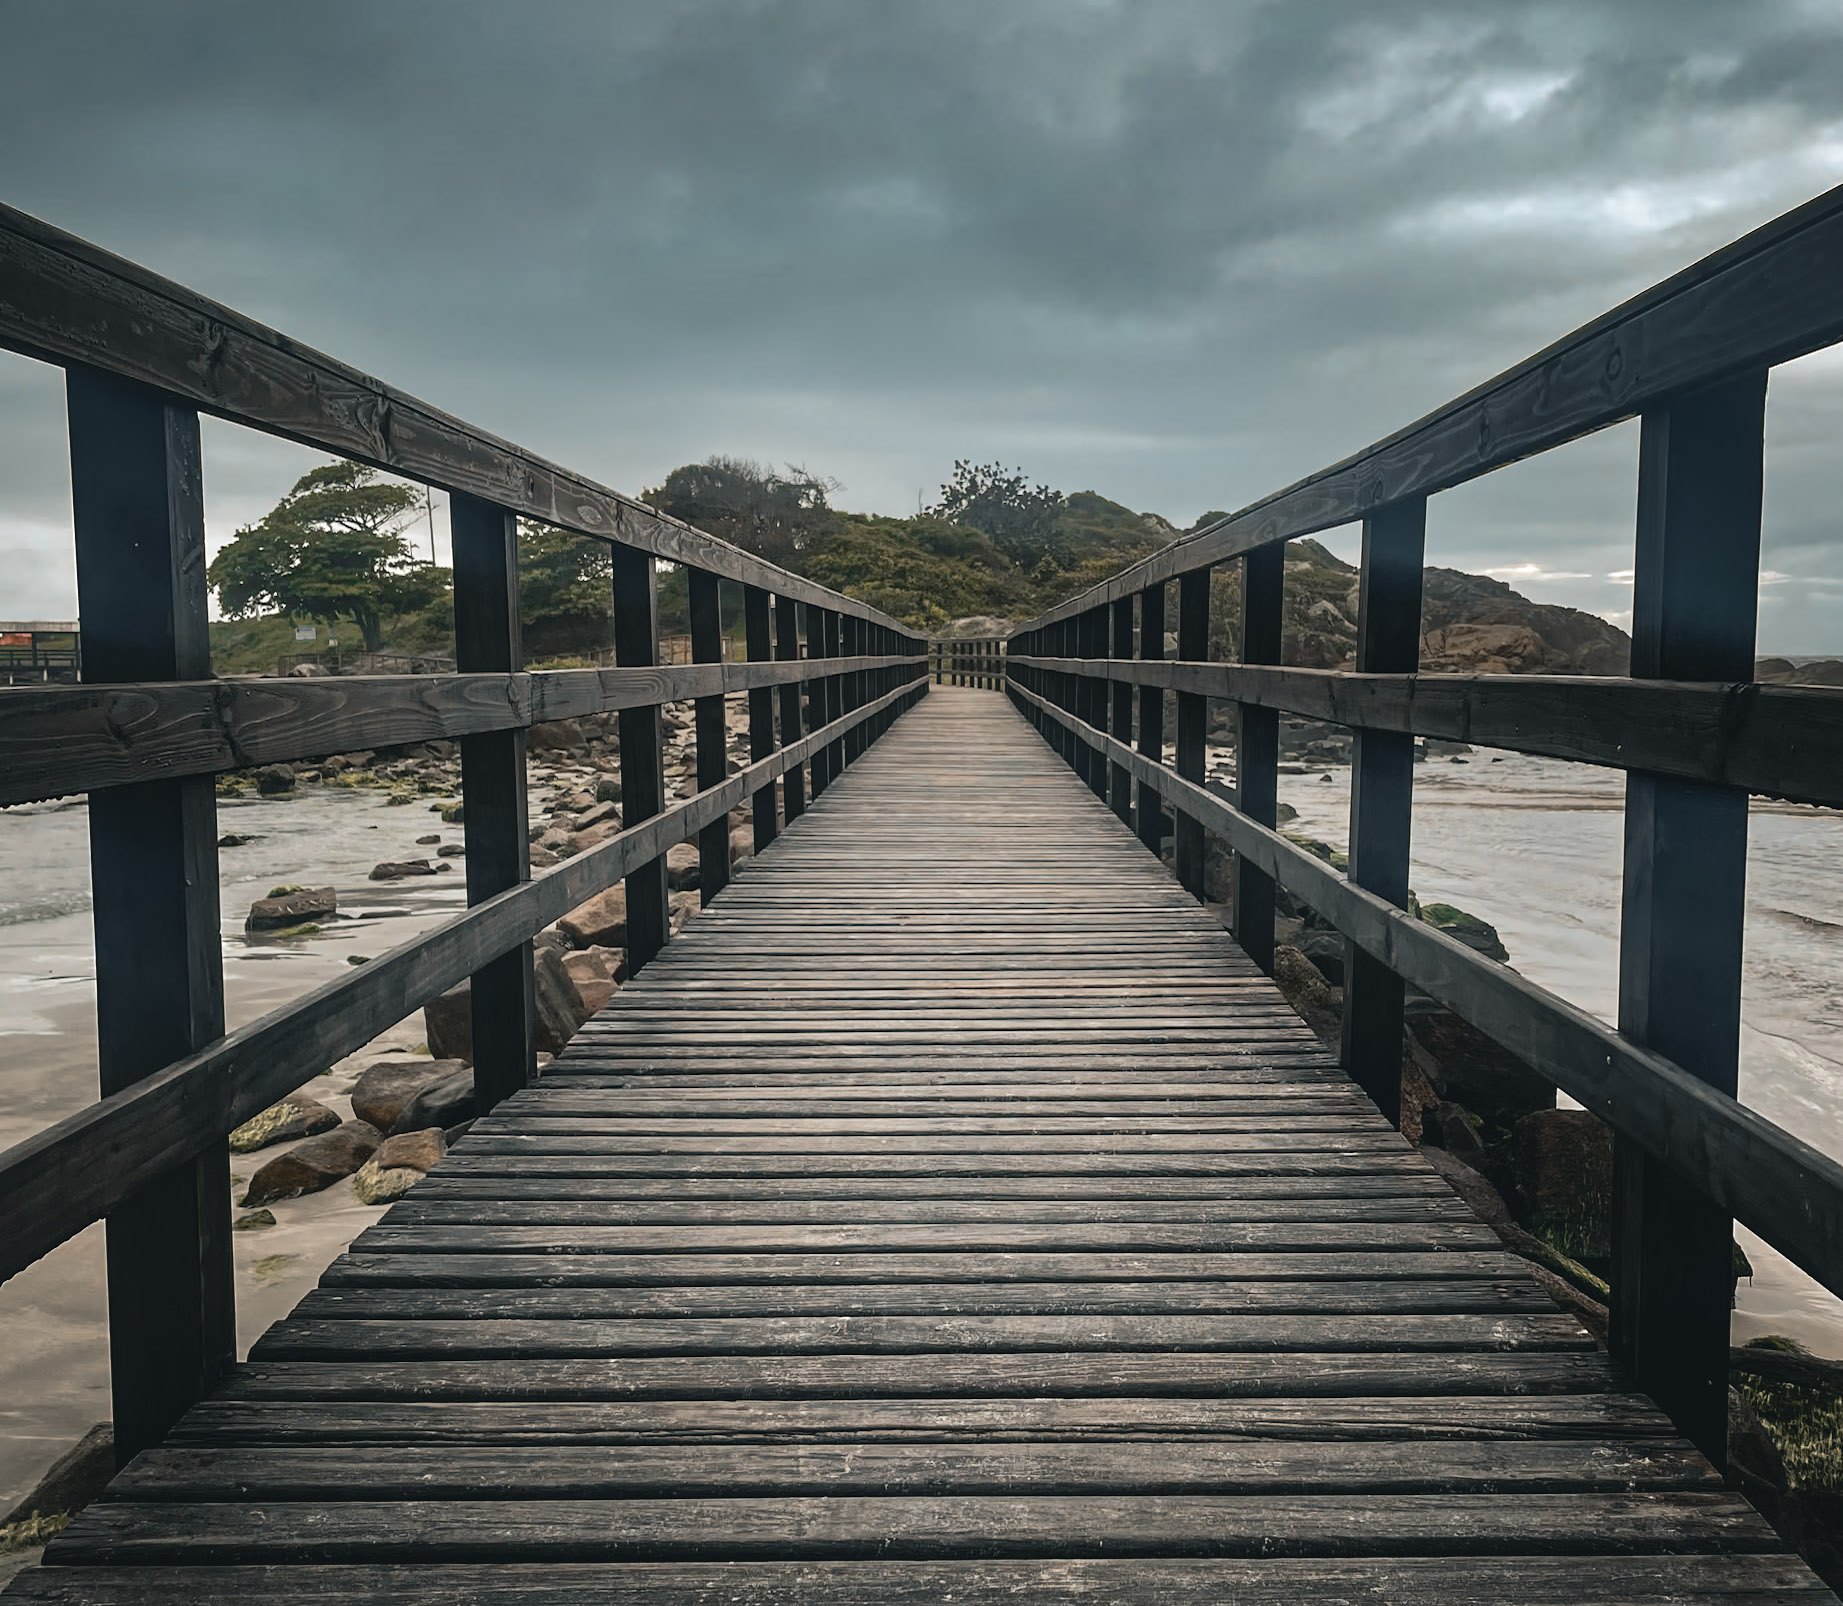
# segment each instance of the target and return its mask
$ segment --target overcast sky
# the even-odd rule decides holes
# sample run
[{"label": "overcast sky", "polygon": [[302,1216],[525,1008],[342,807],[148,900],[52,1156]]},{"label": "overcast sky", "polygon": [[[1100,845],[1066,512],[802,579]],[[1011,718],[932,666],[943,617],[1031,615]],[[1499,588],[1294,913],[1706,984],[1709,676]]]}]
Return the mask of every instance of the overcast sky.
[{"label": "overcast sky", "polygon": [[[253,5],[245,0],[1,0],[0,198],[137,260],[546,455],[634,493],[678,464],[719,451],[802,465],[842,479],[841,506],[911,513],[962,457],[1005,460],[1065,490],[1088,488],[1186,525],[1205,508],[1233,509],[1384,434],[1716,246],[1843,179],[1843,0],[1624,0],[1558,4],[1175,0],[669,0],[375,0]],[[1627,606],[1636,429],[1629,426],[1434,501],[1429,560],[1500,573],[1531,595],[1616,615]],[[1843,360],[1820,356],[1779,372],[1771,401],[1762,647],[1795,652],[1843,651]],[[0,354],[0,616],[64,615],[75,608],[58,375]],[[314,457],[226,426],[207,434],[208,519],[216,539],[260,514]]]}]

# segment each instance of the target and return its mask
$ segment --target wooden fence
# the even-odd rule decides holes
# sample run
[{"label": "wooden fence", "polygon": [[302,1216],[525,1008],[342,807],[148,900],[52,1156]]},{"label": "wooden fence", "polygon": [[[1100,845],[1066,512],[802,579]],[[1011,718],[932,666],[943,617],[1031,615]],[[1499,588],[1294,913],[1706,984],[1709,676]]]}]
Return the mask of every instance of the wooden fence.
[{"label": "wooden fence", "polygon": [[[1767,379],[1771,367],[1843,340],[1843,190],[1834,191],[1758,230],[1383,441],[1154,554],[1026,625],[1009,639],[1011,696],[1088,784],[1157,852],[1167,805],[1175,816],[1176,871],[1201,896],[1207,828],[1235,850],[1234,929],[1247,952],[1272,969],[1276,880],[1348,936],[1342,1061],[1380,1107],[1398,1118],[1405,982],[1456,1010],[1614,1127],[1612,1326],[1615,1358],[1718,1463],[1725,1451],[1732,1218],[1738,1218],[1836,1293],[1843,1294],[1843,1166],[1736,1102],[1748,794],[1843,805],[1843,694],[1753,684]],[[1618,1031],[1406,914],[1414,737],[1443,737],[1628,771]],[[1641,419],[1631,679],[1417,674],[1428,496],[1636,415]],[[1281,668],[1285,541],[1360,520],[1363,534],[1355,672]],[[1279,713],[1338,722],[1355,731],[1348,878],[1275,832]],[[1241,663],[1209,663],[1211,567],[1242,563]],[[1234,804],[1203,785],[1209,699],[1240,705]],[[1168,583],[1176,582],[1177,661],[1163,661]],[[1166,693],[1175,694],[1174,744],[1166,727]]]},{"label": "wooden fence", "polygon": [[[532,936],[587,898],[625,879],[630,969],[638,970],[669,938],[665,850],[695,837],[705,898],[728,879],[728,811],[749,805],[758,848],[820,792],[926,690],[924,644],[887,617],[514,447],[158,277],[10,209],[0,208],[0,346],[63,366],[66,377],[84,684],[0,691],[0,804],[89,793],[101,1092],[98,1102],[0,1155],[0,1276],[8,1276],[106,1216],[111,1367],[118,1457],[155,1443],[234,1357],[227,1133],[446,989],[472,977],[476,1100],[485,1109],[535,1077]],[[457,674],[213,680],[207,627],[199,420],[202,411],[450,491]],[[213,775],[226,769],[441,738],[460,740],[469,911],[265,1018],[225,1033]],[[522,671],[516,545],[521,516],[611,542],[616,667],[542,673]],[[531,724],[618,709],[623,831],[534,881],[528,871],[525,739]],[[663,559],[688,570],[692,664],[661,665],[654,566]],[[698,792],[667,807],[660,706],[695,699]],[[731,775],[725,762],[724,696],[749,696],[750,765]],[[719,581],[741,583],[747,660],[724,663]]]},{"label": "wooden fence", "polygon": [[996,689],[1002,689],[1004,682],[1004,642],[1002,638],[985,637],[981,638],[931,638],[927,644],[930,667],[935,683]]}]

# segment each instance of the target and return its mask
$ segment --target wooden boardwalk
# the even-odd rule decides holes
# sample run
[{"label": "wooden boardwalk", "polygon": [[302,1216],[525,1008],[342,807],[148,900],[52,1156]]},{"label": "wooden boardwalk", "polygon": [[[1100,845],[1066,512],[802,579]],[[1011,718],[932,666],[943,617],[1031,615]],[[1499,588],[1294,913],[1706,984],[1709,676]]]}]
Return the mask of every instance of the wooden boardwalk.
[{"label": "wooden boardwalk", "polygon": [[1833,1598],[1644,1399],[1618,1391],[1604,1358],[1355,1090],[1272,987],[996,693],[937,690],[858,762],[581,1034],[538,1086],[512,1097],[378,1224],[159,1450],[143,1454],[12,1589],[14,1599],[120,1603],[274,1600],[772,1602],[1742,1601]]}]

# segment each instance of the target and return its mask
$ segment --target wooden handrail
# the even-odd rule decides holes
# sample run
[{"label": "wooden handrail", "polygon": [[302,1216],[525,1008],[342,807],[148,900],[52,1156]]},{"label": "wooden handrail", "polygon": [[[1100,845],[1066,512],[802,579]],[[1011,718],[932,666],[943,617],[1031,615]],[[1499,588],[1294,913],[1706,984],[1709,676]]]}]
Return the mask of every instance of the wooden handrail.
[{"label": "wooden handrail", "polygon": [[1716,684],[1547,675],[1418,673],[1393,675],[1232,663],[1058,658],[1015,653],[1008,660],[1014,668],[1096,677],[1118,684],[1188,692],[1350,727],[1404,733],[1602,766],[1700,780],[1788,801],[1843,807],[1843,688],[1742,684]]},{"label": "wooden handrail", "polygon": [[[1276,883],[1332,922],[1348,939],[1339,1059],[1387,1116],[1399,1115],[1405,983],[1440,999],[1605,1118],[1614,1127],[1613,1353],[1717,1462],[1724,1457],[1731,1218],[1737,1216],[1824,1283],[1843,1293],[1843,1168],[1737,1103],[1748,794],[1843,805],[1843,696],[1830,689],[1754,685],[1766,387],[1772,366],[1843,340],[1843,188],[1759,229],[1370,448],[1178,541],[1021,627],[1010,639],[1006,673],[1014,702],[1156,852],[1171,822],[1178,879],[1202,897],[1205,825],[1235,852],[1233,929],[1257,964],[1273,969]],[[1429,931],[1407,915],[1414,736],[1447,738],[1622,769],[1628,777],[1617,1032]],[[1633,415],[1641,416],[1631,679],[1418,673],[1428,496]],[[1354,672],[1281,668],[1285,541],[1359,519],[1363,533]],[[1353,731],[1349,875],[1322,865],[1275,833],[1279,711],[1341,724]],[[1210,569],[1240,560],[1244,664],[1208,664]],[[1239,705],[1234,800],[1202,787],[1204,712],[1211,697]],[[1164,661],[1167,583],[1179,585],[1178,660]],[[1167,762],[1163,703],[1177,701],[1177,749]]]},{"label": "wooden handrail", "polygon": [[876,609],[798,576],[464,421],[129,261],[14,208],[0,205],[0,347],[60,365],[78,363],[152,387],[203,412],[454,492],[469,494],[539,522],[633,547],[657,557],[897,629],[897,622]]}]

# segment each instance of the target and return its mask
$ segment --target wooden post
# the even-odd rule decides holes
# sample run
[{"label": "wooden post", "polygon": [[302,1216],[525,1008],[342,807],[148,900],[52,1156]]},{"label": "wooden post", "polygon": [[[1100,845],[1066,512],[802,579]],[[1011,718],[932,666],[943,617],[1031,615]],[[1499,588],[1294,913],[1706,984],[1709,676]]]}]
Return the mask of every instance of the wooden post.
[{"label": "wooden post", "polygon": [[[1134,657],[1134,599],[1129,595],[1112,603],[1110,657],[1117,661]],[[1130,746],[1132,739],[1133,686],[1128,680],[1110,679],[1108,689],[1111,704],[1110,733],[1117,741]],[[1116,762],[1110,766],[1111,805],[1119,820],[1130,825],[1132,808],[1132,776],[1125,766]]]},{"label": "wooden post", "polygon": [[[1082,656],[1090,662],[1107,657],[1108,611],[1103,606],[1087,610],[1081,617]],[[1099,675],[1083,676],[1083,718],[1095,731],[1105,733],[1108,725],[1107,680]],[[1109,765],[1104,748],[1091,743],[1089,785],[1096,795],[1105,801],[1109,791]]]},{"label": "wooden post", "polygon": [[[198,414],[132,382],[73,364],[66,379],[83,678],[95,682],[210,679]],[[224,1019],[214,781],[201,775],[108,788],[88,797],[100,1092],[117,1093],[223,1035]],[[110,1363],[117,1465],[156,1443],[235,1359],[228,1147],[221,1137],[153,1182],[107,1219],[106,1242]]]},{"label": "wooden post", "polygon": [[[693,663],[721,663],[723,655],[720,581],[715,573],[687,566],[688,602]],[[694,731],[696,750],[696,784],[700,791],[720,785],[727,776],[726,698],[720,694],[694,699]],[[726,885],[729,877],[729,826],[727,815],[705,826],[698,833],[700,906],[708,905]]]},{"label": "wooden post", "polygon": [[[771,636],[771,601],[769,593],[756,585],[743,586],[746,652],[750,662],[767,662],[775,656]],[[751,688],[748,695],[750,754],[752,764],[772,756],[775,750],[774,715],[774,687]],[[753,848],[758,854],[777,836],[776,784],[772,781],[757,789],[752,798]]]},{"label": "wooden post", "polygon": [[[828,721],[828,680],[821,672],[804,684],[807,694],[807,726],[809,734],[818,733]],[[823,660],[826,656],[826,610],[809,604],[806,609],[807,625],[807,649],[809,660]],[[822,745],[814,751],[811,762],[812,792],[815,799],[822,794],[832,779],[831,747]]]},{"label": "wooden post", "polygon": [[[1140,689],[1137,751],[1154,764],[1164,763],[1164,724],[1165,694],[1162,688],[1144,685]],[[1164,653],[1165,623],[1165,585],[1161,581],[1140,591],[1140,658],[1144,661],[1162,660]],[[1161,853],[1164,815],[1162,797],[1155,787],[1143,781],[1138,784],[1135,814],[1138,834],[1142,843],[1155,855]]]},{"label": "wooden post", "polygon": [[[775,600],[775,656],[777,661],[797,662],[801,654],[798,605],[793,598],[778,595]],[[780,687],[780,740],[783,748],[803,739],[802,686],[800,682],[787,682]],[[782,780],[785,821],[790,823],[805,811],[805,766],[795,764],[784,773]]]},{"label": "wooden post", "polygon": [[[1202,661],[1208,658],[1209,631],[1210,572],[1208,567],[1184,573],[1179,579],[1178,660]],[[1181,692],[1176,695],[1177,715],[1175,770],[1180,777],[1199,783],[1204,780],[1207,730],[1207,698],[1200,694]],[[1201,822],[1180,810],[1175,812],[1175,868],[1180,883],[1201,902],[1204,894],[1205,840]]]},{"label": "wooden post", "polygon": [[[1426,500],[1421,496],[1381,508],[1364,518],[1356,664],[1358,672],[1409,673],[1418,669],[1425,532]],[[1404,908],[1408,903],[1414,739],[1407,733],[1358,729],[1353,732],[1349,872],[1352,882]],[[1403,1023],[1403,984],[1400,977],[1354,944],[1347,944],[1345,1004],[1340,1062],[1392,1123],[1399,1121]]]},{"label": "wooden post", "polygon": [[[621,667],[656,667],[659,653],[655,572],[651,555],[617,543],[611,549],[616,664]],[[664,805],[663,737],[660,707],[653,705],[619,710],[619,729],[623,827],[632,827],[660,812]],[[669,935],[669,905],[663,855],[630,872],[625,879],[627,924],[627,963],[631,977],[664,947]]]},{"label": "wooden post", "polygon": [[[826,677],[824,684],[826,719],[828,725],[842,718],[844,710],[843,675],[832,673]],[[823,625],[826,657],[837,660],[842,654],[841,615],[835,610],[823,610]],[[846,762],[843,738],[835,736],[826,746],[829,781],[836,780],[842,773]]]},{"label": "wooden post", "polygon": [[[517,520],[510,510],[457,491],[450,502],[457,670],[462,672],[513,673],[523,668],[517,554]],[[530,878],[525,731],[509,730],[468,735],[460,740],[467,891],[470,905],[480,903]],[[476,1106],[481,1114],[536,1078],[536,1016],[532,944],[527,940],[475,971],[469,985]]]},{"label": "wooden post", "polygon": [[[1241,656],[1245,664],[1279,664],[1282,660],[1282,640],[1285,542],[1276,542],[1245,554],[1243,561]],[[1238,707],[1237,760],[1236,769],[1237,807],[1254,822],[1273,829],[1277,820],[1278,711],[1243,702]],[[1275,883],[1270,875],[1238,853],[1234,864],[1233,925],[1235,940],[1264,973],[1272,975],[1274,962]]]},{"label": "wooden post", "polygon": [[[863,651],[864,620],[855,616],[841,615],[841,649],[846,657],[860,656]],[[864,705],[862,672],[852,671],[842,677],[842,713],[850,713]],[[846,732],[844,738],[844,762],[848,765],[861,756],[865,743],[865,733],[861,724]]]},{"label": "wooden post", "polygon": [[[1754,675],[1766,374],[1758,371],[1644,414],[1641,432],[1631,671],[1636,678],[1747,683]],[[1737,1093],[1748,797],[1738,790],[1633,772],[1627,781],[1618,1029],[1730,1097]],[[1732,1223],[1702,1192],[1622,1135],[1615,1140],[1611,1324],[1613,1356],[1718,1468],[1726,1465]]]}]

